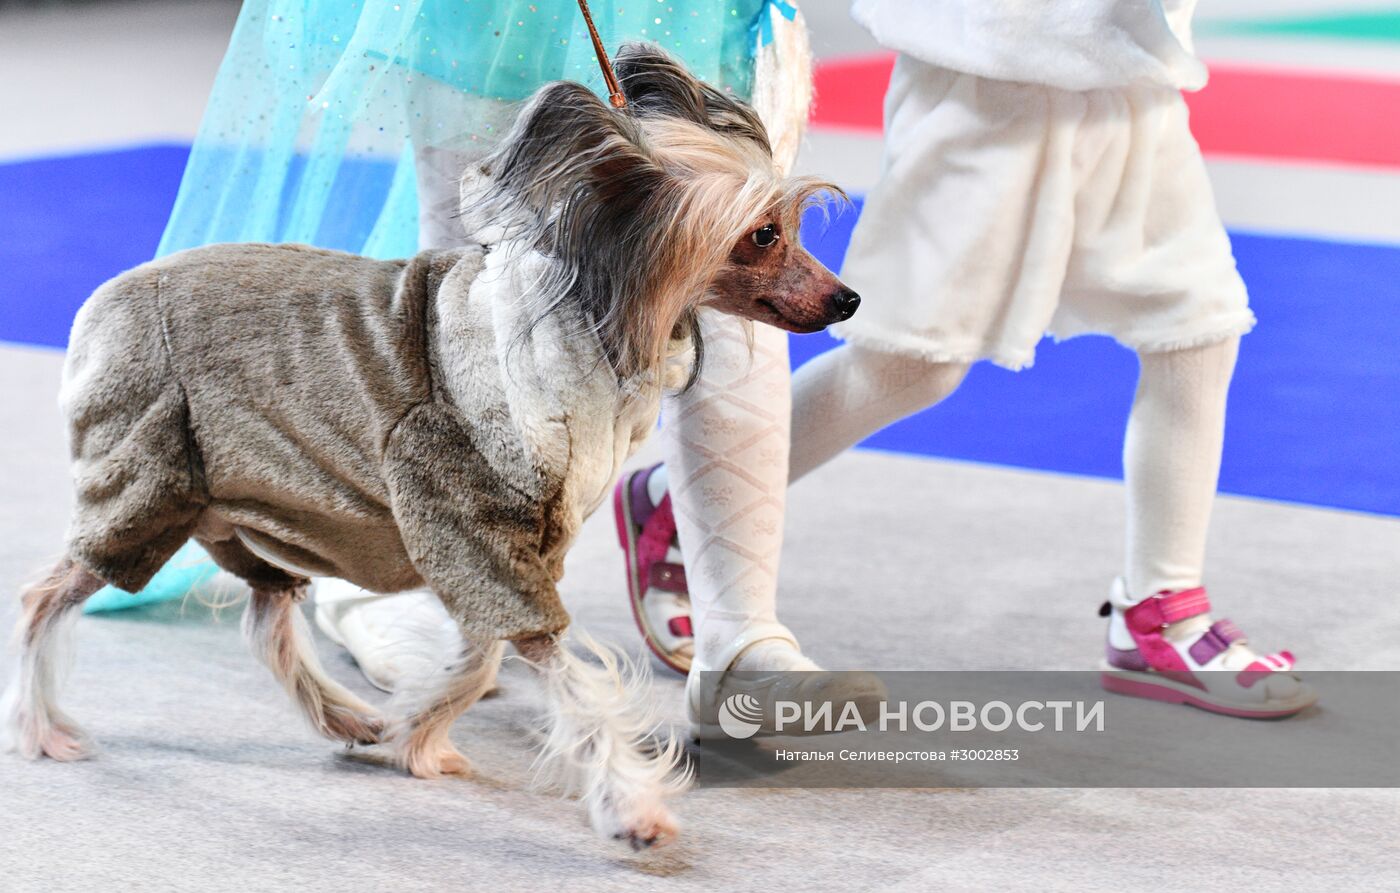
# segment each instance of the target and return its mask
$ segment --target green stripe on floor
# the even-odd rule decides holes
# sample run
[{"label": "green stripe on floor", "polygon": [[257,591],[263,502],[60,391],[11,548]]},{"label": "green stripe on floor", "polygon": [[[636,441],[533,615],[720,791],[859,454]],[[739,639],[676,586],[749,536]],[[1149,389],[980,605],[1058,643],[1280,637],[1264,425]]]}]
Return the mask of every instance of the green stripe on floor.
[{"label": "green stripe on floor", "polygon": [[1213,36],[1280,36],[1305,38],[1378,42],[1400,42],[1400,8],[1389,10],[1373,10],[1362,12],[1281,18],[1234,20],[1212,20],[1200,23],[1196,29],[1199,34]]}]

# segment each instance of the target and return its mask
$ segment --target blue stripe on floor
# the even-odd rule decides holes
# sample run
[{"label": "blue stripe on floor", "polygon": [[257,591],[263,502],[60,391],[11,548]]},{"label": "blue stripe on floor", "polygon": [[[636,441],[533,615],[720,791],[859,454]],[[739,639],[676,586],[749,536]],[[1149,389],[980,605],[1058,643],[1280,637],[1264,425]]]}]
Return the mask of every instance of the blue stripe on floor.
[{"label": "blue stripe on floor", "polygon": [[[1262,325],[1245,339],[1231,397],[1222,489],[1233,493],[1388,514],[1400,512],[1400,248],[1234,234],[1234,248]],[[187,150],[177,146],[159,146],[0,165],[0,340],[63,347],[74,312],[90,291],[107,277],[150,258],[171,207]],[[1091,337],[1041,345],[1034,368],[1017,374],[980,364],[950,400],[872,437],[864,445],[879,449],[1105,477],[1119,477],[1122,430],[1132,395],[1136,359],[1107,339]],[[810,227],[807,241],[827,265],[838,266],[857,214],[837,216],[823,233]],[[793,338],[795,364],[833,346],[834,340],[821,335]]]},{"label": "blue stripe on floor", "polygon": [[0,290],[0,340],[64,347],[75,310],[98,285],[117,273],[150,259],[158,244],[177,191],[188,151],[188,146],[149,146],[123,150],[41,159],[0,165]]}]

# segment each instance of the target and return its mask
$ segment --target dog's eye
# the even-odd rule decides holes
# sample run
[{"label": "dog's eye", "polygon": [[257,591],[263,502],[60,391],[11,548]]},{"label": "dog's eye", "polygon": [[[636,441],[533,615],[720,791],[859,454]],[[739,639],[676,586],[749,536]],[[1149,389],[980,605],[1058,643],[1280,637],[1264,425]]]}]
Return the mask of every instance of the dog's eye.
[{"label": "dog's eye", "polygon": [[766,248],[771,246],[779,240],[780,236],[775,224],[767,224],[752,232],[751,238],[755,245],[761,248]]}]

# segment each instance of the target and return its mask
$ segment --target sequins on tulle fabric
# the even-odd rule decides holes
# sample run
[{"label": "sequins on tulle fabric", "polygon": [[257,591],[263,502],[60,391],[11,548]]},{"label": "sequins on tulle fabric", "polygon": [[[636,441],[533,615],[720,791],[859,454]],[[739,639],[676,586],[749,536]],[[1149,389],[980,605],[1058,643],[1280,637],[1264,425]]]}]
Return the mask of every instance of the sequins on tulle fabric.
[{"label": "sequins on tulle fabric", "polygon": [[[159,253],[220,241],[295,241],[386,257],[410,255],[417,248],[420,171],[424,157],[442,152],[455,161],[483,155],[510,124],[516,104],[547,81],[577,80],[604,96],[601,76],[575,0],[494,1],[490,0],[310,0],[245,0]],[[591,3],[594,19],[610,52],[629,39],[652,41],[682,59],[697,76],[746,99],[751,91],[755,25],[766,1],[616,0]]]}]

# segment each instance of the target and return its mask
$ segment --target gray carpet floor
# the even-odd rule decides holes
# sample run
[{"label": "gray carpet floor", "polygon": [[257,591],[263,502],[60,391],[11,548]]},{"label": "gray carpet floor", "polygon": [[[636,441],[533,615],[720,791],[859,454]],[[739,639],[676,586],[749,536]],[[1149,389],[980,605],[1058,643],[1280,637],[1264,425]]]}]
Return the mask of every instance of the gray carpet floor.
[{"label": "gray carpet floor", "polygon": [[[308,733],[269,675],[244,651],[236,611],[171,604],[80,621],[78,658],[65,703],[103,747],[96,760],[71,766],[0,756],[0,891],[170,890],[719,890],[763,888],[826,890],[1061,890],[1202,889],[1286,883],[1290,889],[1400,890],[1400,794],[1389,790],[1006,790],[860,791],[696,790],[679,801],[684,837],[665,851],[636,855],[594,839],[577,804],[528,788],[533,688],[518,666],[503,671],[501,694],[478,705],[453,731],[479,771],[474,781],[416,781],[380,764],[373,749],[348,754]],[[1118,565],[1122,492],[1114,483],[869,453],[844,456],[793,490],[782,594],[783,615],[813,655],[829,666],[896,669],[1085,668],[1098,658],[1103,627],[1093,613]],[[1393,520],[1224,497],[1213,532],[1211,584],[1218,600],[1264,644],[1293,648],[1309,667],[1388,669],[1400,664],[1400,614],[1396,570],[1400,526]],[[10,593],[59,549],[69,504],[61,427],[54,399],[61,355],[5,345],[0,352],[0,588]],[[635,648],[609,517],[588,523],[563,585],[578,624],[603,639]],[[336,676],[376,700],[347,658],[322,639],[322,654]],[[680,681],[658,673],[655,692],[671,719],[679,719]],[[16,606],[12,595],[0,600],[0,624],[9,627]]]}]

